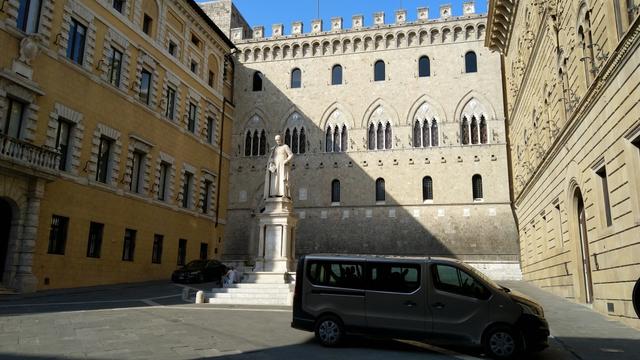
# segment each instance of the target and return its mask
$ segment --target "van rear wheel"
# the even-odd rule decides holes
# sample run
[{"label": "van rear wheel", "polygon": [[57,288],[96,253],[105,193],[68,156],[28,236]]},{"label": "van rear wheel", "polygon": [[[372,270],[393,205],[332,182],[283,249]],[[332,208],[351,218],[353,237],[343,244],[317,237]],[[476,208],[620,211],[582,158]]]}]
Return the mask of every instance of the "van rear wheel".
[{"label": "van rear wheel", "polygon": [[508,326],[495,326],[486,332],[483,339],[483,345],[487,354],[492,358],[497,359],[513,359],[521,350],[521,342],[519,337],[517,336],[517,332]]},{"label": "van rear wheel", "polygon": [[321,317],[316,323],[315,330],[315,336],[323,346],[332,347],[337,346],[343,340],[344,336],[344,331],[343,326],[340,320],[336,316],[330,315]]}]

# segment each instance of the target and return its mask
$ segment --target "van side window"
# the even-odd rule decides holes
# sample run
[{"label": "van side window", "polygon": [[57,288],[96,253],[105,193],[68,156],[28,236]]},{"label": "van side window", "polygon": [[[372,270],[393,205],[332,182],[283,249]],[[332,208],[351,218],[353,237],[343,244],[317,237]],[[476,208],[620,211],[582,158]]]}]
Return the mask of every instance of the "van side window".
[{"label": "van side window", "polygon": [[420,288],[420,264],[379,263],[371,262],[368,265],[368,290],[404,293],[411,293]]},{"label": "van side window", "polygon": [[310,261],[308,267],[307,278],[315,285],[330,286],[335,287],[357,289],[363,289],[363,263],[338,261]]},{"label": "van side window", "polygon": [[485,300],[489,298],[491,294],[486,287],[474,278],[465,272],[455,267],[441,264],[436,264],[431,267],[434,284],[434,286],[437,290]]}]

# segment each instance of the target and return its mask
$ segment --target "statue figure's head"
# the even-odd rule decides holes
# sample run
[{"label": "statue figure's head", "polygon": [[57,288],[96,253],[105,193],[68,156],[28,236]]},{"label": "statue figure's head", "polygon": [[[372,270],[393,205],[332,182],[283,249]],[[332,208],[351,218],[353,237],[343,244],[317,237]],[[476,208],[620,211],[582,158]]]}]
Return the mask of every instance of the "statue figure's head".
[{"label": "statue figure's head", "polygon": [[278,146],[282,145],[282,139],[280,135],[276,135],[275,137],[275,141]]}]

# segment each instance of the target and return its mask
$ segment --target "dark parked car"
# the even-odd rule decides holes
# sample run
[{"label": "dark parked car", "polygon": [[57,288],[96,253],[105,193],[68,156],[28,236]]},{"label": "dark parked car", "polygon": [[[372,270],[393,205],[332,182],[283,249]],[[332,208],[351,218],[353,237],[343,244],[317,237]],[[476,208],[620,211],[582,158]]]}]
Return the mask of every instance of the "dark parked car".
[{"label": "dark parked car", "polygon": [[180,283],[208,282],[210,281],[221,282],[224,275],[227,271],[227,266],[216,260],[194,260],[179,269],[174,271],[172,275],[172,281]]}]

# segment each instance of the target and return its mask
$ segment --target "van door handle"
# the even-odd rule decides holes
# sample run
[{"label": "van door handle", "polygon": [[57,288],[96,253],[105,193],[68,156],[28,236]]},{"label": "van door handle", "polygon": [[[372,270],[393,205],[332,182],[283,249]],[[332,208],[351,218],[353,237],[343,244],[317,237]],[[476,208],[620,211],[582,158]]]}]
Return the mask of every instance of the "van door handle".
[{"label": "van door handle", "polygon": [[445,306],[445,304],[438,302],[431,305],[437,309],[443,309]]},{"label": "van door handle", "polygon": [[411,301],[405,301],[404,304],[405,306],[410,307],[415,307],[417,304],[415,302]]}]

